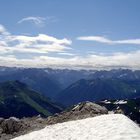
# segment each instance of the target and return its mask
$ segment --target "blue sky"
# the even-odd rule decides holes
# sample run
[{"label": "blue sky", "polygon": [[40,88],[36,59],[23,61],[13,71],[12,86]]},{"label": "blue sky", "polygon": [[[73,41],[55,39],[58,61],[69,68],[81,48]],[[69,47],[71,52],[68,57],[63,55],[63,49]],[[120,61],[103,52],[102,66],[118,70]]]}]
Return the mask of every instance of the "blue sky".
[{"label": "blue sky", "polygon": [[23,0],[25,1],[15,0],[11,1],[7,0],[1,0],[0,3],[0,65],[12,66],[43,67],[59,67],[82,68],[87,68],[102,69],[119,67],[140,69],[140,27],[140,1],[138,0]]}]

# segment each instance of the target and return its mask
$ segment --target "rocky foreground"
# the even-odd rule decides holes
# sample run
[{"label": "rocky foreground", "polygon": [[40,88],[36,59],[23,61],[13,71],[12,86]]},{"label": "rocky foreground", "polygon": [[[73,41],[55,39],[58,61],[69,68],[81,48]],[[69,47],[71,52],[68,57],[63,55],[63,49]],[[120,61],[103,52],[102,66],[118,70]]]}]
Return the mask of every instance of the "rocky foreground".
[{"label": "rocky foreground", "polygon": [[53,116],[51,116],[47,118],[43,118],[40,116],[38,116],[30,118],[25,118],[19,119],[12,117],[8,119],[5,119],[1,118],[0,121],[0,140],[8,140],[15,137],[31,132],[37,130],[39,130],[47,126],[48,125],[57,124],[55,123],[60,123],[73,120],[85,119],[85,118],[98,116],[104,114],[108,114],[108,110],[106,108],[91,102],[84,102],[73,106],[62,112]]},{"label": "rocky foreground", "polygon": [[34,117],[28,117],[20,119],[13,117],[6,119],[0,118],[0,140],[8,140],[15,137],[29,133],[33,131],[39,130],[44,128],[47,126],[59,123],[61,123],[69,121],[77,120],[94,117],[99,116],[105,114],[111,114],[109,113],[118,114],[124,114],[130,118],[134,121],[135,121],[135,119],[139,120],[134,116],[140,116],[135,113],[135,107],[134,105],[134,109],[128,110],[128,108],[130,108],[128,103],[125,102],[127,101],[114,101],[116,102],[110,101],[104,101],[100,102],[97,104],[92,102],[86,101],[87,102],[82,102],[78,104],[72,106],[68,108],[64,111],[60,113],[56,113],[55,115],[44,118],[39,115]]}]

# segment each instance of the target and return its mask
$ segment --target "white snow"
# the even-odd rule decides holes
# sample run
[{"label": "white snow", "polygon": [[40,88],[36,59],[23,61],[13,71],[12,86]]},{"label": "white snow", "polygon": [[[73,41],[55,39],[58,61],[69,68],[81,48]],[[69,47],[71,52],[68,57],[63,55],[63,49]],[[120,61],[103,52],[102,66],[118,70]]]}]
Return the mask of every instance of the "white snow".
[{"label": "white snow", "polygon": [[140,140],[140,128],[133,122],[128,118],[125,116],[121,114],[109,114],[107,115],[103,115],[91,118],[83,119],[84,120],[71,121],[53,125],[48,126],[45,128],[41,130],[30,133],[23,136],[18,137],[12,140]]},{"label": "white snow", "polygon": [[120,100],[116,100],[118,101],[114,102],[114,104],[126,104],[127,102],[128,101]]},{"label": "white snow", "polygon": [[117,109],[121,108],[119,107],[118,105]]},{"label": "white snow", "polygon": [[15,96],[14,94],[14,98],[17,98],[16,94]]},{"label": "white snow", "polygon": [[135,89],[134,92],[135,93],[138,91]]},{"label": "white snow", "polygon": [[118,78],[124,77],[128,75],[125,73],[120,75],[119,74]]},{"label": "white snow", "polygon": [[44,72],[49,73],[49,70],[45,69],[47,70],[44,70]]},{"label": "white snow", "polygon": [[106,104],[110,104],[111,102],[107,100],[103,100],[105,101],[100,101]]}]

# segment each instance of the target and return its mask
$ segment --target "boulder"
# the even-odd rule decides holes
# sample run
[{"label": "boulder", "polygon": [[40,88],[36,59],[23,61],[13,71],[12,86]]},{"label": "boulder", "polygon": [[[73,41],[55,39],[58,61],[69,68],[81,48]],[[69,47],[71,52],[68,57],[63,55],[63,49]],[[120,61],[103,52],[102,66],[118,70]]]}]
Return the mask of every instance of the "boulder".
[{"label": "boulder", "polygon": [[24,128],[24,123],[17,118],[13,117],[11,117],[8,119],[3,120],[1,124],[2,132],[3,133],[10,134],[14,134],[12,133],[17,132]]}]

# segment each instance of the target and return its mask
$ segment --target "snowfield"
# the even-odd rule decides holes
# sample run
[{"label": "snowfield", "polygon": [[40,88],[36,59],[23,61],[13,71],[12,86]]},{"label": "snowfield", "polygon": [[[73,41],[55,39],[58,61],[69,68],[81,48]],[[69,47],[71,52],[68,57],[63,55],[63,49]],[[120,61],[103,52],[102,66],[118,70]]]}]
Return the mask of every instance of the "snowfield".
[{"label": "snowfield", "polygon": [[48,126],[45,128],[41,130],[37,131],[18,137],[12,140],[140,140],[140,128],[133,122],[128,118],[123,115],[119,114],[109,114],[107,115],[103,115],[91,118],[83,119],[84,120],[71,121],[53,125]]}]

